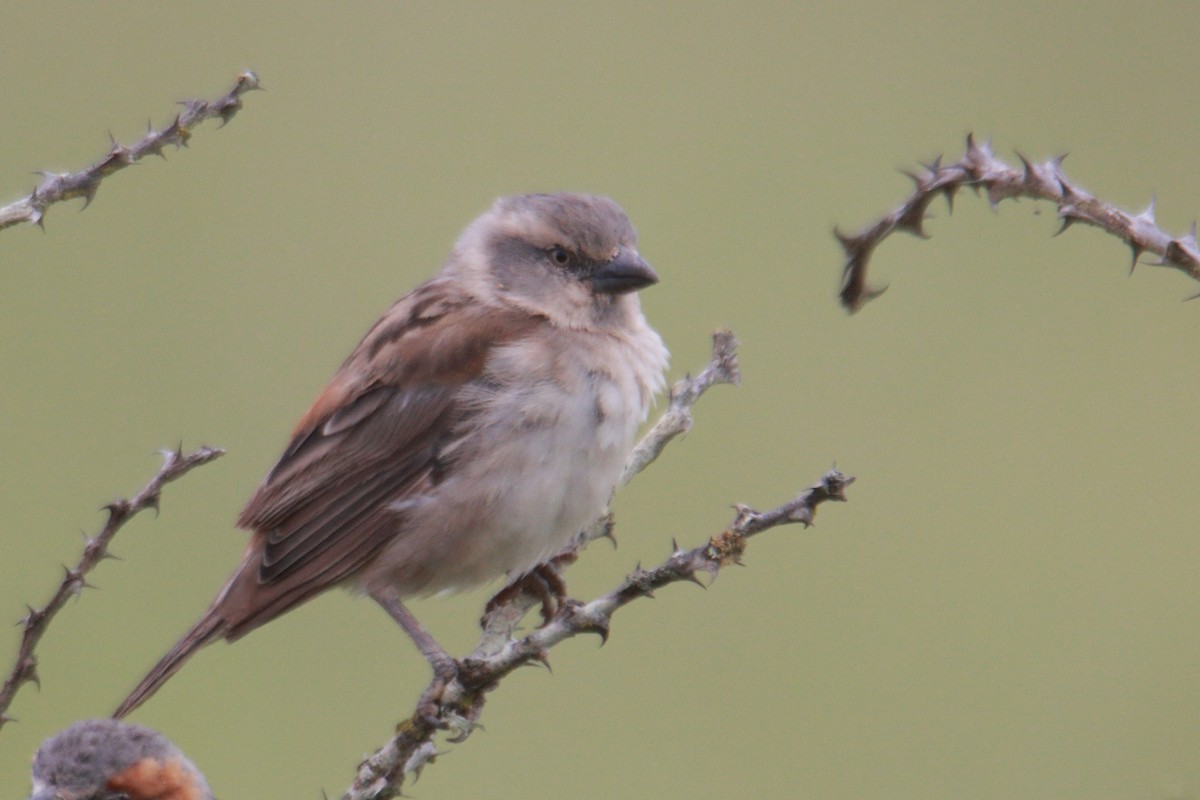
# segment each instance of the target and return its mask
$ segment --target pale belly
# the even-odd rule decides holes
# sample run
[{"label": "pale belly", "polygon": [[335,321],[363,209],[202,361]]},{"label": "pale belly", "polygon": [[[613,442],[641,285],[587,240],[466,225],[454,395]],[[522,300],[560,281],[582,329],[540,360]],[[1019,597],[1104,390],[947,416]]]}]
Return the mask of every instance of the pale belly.
[{"label": "pale belly", "polygon": [[636,429],[646,413],[639,393],[591,373],[568,387],[543,382],[524,392],[507,392],[510,402],[491,403],[470,437],[462,444],[453,474],[426,495],[406,503],[398,520],[401,529],[362,577],[364,589],[387,583],[405,596],[466,589],[505,575],[519,575],[556,554],[605,509],[629,453]]}]

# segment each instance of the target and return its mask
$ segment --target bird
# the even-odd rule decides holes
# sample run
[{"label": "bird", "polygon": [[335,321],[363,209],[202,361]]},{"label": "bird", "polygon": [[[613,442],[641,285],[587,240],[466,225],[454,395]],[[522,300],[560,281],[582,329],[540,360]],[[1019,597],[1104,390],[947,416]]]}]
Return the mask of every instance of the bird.
[{"label": "bird", "polygon": [[32,791],[28,800],[116,800],[213,800],[213,795],[203,774],[172,742],[150,728],[111,719],[90,719],[77,722],[45,741],[34,756],[32,767]]},{"label": "bird", "polygon": [[402,603],[409,598],[461,591],[506,575],[512,582],[562,551],[583,527],[604,512],[653,400],[664,388],[669,352],[642,312],[637,292],[658,282],[658,275],[638,250],[638,236],[628,216],[613,199],[597,195],[564,192],[503,197],[463,230],[438,273],[393,304],[359,342],[294,428],[287,447],[248,501],[236,524],[251,533],[241,561],[200,620],[165,654],[113,714],[121,719],[142,704],[200,648],[219,639],[234,641],[331,587],[346,586],[375,600],[409,635],[440,678],[454,677],[457,664]]}]

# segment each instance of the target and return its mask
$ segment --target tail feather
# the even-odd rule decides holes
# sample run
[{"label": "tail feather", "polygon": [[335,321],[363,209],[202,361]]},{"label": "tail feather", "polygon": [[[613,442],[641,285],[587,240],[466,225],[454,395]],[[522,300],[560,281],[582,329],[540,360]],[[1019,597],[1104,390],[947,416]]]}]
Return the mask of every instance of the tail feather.
[{"label": "tail feather", "polygon": [[170,678],[174,675],[197,650],[223,636],[226,628],[226,621],[211,610],[169,650],[113,713],[113,718],[119,719],[123,718],[140,706]]}]

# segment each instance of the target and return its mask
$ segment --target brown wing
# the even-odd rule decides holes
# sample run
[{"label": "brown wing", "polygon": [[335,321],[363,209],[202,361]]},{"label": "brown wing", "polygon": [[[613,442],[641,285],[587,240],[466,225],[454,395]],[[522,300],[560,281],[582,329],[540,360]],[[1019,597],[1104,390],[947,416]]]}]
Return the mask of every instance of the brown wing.
[{"label": "brown wing", "polygon": [[288,447],[243,510],[238,525],[255,531],[244,561],[217,603],[229,639],[236,638],[321,591],[354,575],[395,535],[400,519],[395,503],[426,490],[434,479],[438,449],[462,426],[456,398],[462,385],[480,377],[492,347],[525,334],[541,321],[531,316],[480,306],[454,294],[444,281],[431,281],[397,303],[364,338],[298,424]]}]

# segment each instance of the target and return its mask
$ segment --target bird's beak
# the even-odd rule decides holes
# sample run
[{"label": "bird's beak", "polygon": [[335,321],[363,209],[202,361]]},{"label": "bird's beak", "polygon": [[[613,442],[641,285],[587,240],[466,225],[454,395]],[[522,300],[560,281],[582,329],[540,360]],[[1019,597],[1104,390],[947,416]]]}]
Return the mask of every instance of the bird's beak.
[{"label": "bird's beak", "polygon": [[594,293],[611,294],[623,294],[638,290],[657,283],[659,279],[652,267],[634,250],[622,249],[613,259],[598,268],[590,275]]}]

